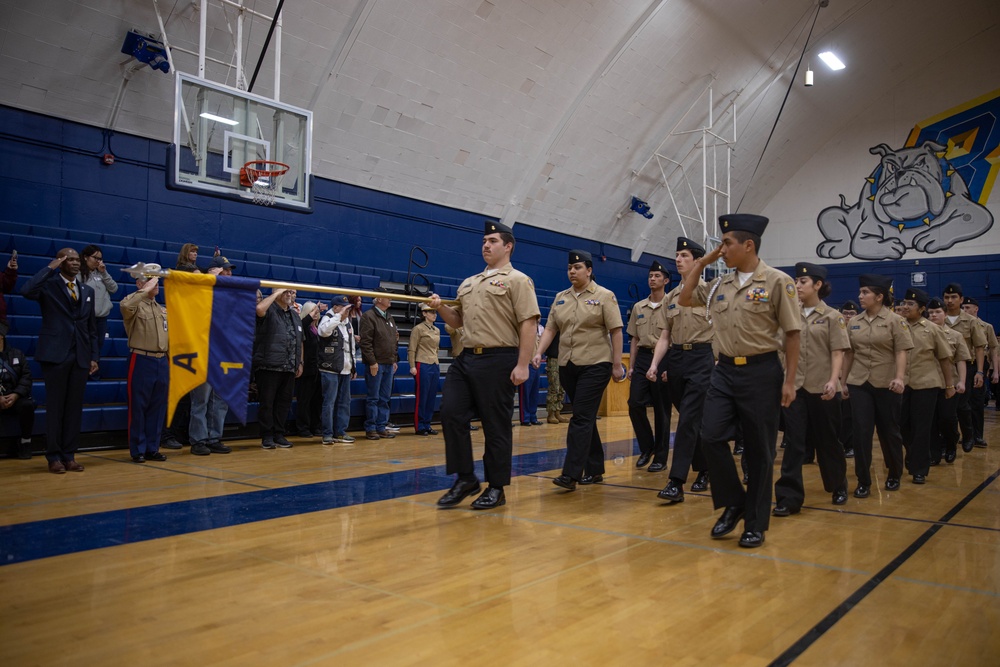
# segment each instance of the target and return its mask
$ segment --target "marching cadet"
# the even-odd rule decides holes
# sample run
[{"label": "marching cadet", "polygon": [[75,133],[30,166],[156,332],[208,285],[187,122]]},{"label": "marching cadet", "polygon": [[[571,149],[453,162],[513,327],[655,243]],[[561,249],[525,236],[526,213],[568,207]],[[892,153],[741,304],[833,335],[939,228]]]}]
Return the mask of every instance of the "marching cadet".
[{"label": "marching cadet", "polygon": [[[593,281],[592,256],[583,250],[571,250],[569,254],[568,275],[572,287],[556,295],[538,349],[545,350],[556,335],[560,336],[559,360],[561,381],[572,399],[573,413],[567,430],[565,459],[561,474],[553,480],[554,484],[570,491],[575,490],[577,484],[602,483],[604,471],[604,450],[596,423],[600,401],[611,377],[620,382],[625,377],[622,362],[622,318],[615,295]],[[537,368],[542,361],[540,352],[532,360]]]},{"label": "marching cadet", "polygon": [[[699,438],[704,402],[715,361],[712,349],[713,332],[711,323],[707,318],[706,309],[680,306],[678,302],[683,283],[666,295],[666,329],[658,339],[646,378],[652,382],[658,381],[658,370],[665,357],[670,401],[679,414],[674,441],[674,453],[667,485],[658,493],[658,497],[673,504],[685,501],[683,488],[692,465],[697,472],[691,491],[705,491],[708,487],[708,466],[701,448]],[[682,276],[687,276],[697,260],[706,254],[705,248],[688,238],[678,237],[676,246],[675,263]],[[698,288],[706,285],[699,274],[694,277]]]},{"label": "marching cadet", "polygon": [[814,445],[825,491],[832,493],[833,505],[845,505],[847,498],[846,457],[837,436],[840,419],[839,379],[846,350],[851,349],[844,318],[821,299],[832,292],[826,268],[810,263],[796,263],[795,280],[803,318],[795,400],[783,411],[785,427],[784,437],[787,444],[782,457],[781,475],[775,486],[776,505],[772,514],[779,517],[799,513],[805,497],[802,470],[807,441]]},{"label": "marching cadet", "polygon": [[960,283],[951,283],[944,289],[943,302],[946,308],[946,325],[962,335],[973,358],[967,368],[965,391],[958,394],[958,417],[962,435],[962,447],[964,452],[971,452],[974,446],[986,447],[986,443],[981,437],[978,441],[973,419],[972,404],[976,402],[984,403],[984,372],[986,337],[984,330],[977,319],[962,311],[963,291]]},{"label": "marching cadet", "polygon": [[956,392],[950,359],[953,353],[947,337],[941,328],[923,317],[923,311],[931,297],[923,290],[912,287],[906,292],[902,302],[914,347],[910,351],[907,366],[906,388],[903,395],[901,419],[901,429],[906,451],[905,462],[914,484],[924,484],[929,470],[935,418],[935,412],[942,392],[950,399]]},{"label": "marching cadet", "polygon": [[1000,363],[1000,352],[996,335],[993,325],[979,318],[979,303],[974,297],[967,296],[963,298],[962,311],[976,319],[983,329],[986,339],[986,346],[984,350],[984,383],[982,400],[974,403],[970,398],[970,407],[976,436],[975,441],[975,446],[985,447],[986,443],[983,437],[984,433],[984,415],[985,405],[988,401],[987,396],[987,380],[991,380],[994,385],[1000,380],[1000,371],[998,367]]},{"label": "marching cadet", "polygon": [[858,498],[866,498],[870,496],[873,434],[877,427],[880,445],[888,471],[885,488],[890,491],[898,489],[903,466],[902,442],[899,425],[901,413],[901,396],[905,387],[907,355],[913,344],[906,322],[892,311],[892,278],[880,275],[864,274],[859,277],[859,303],[863,311],[852,319],[848,327],[852,348],[847,352],[842,375],[845,379],[842,396],[851,399],[856,474],[858,483],[853,495]]},{"label": "marching cadet", "polygon": [[[702,439],[709,468],[714,507],[726,509],[711,531],[712,538],[719,538],[733,531],[740,519],[745,517],[740,546],[750,548],[762,546],[769,523],[775,449],[780,406],[789,406],[795,397],[795,381],[798,364],[801,323],[794,281],[786,274],[770,267],[757,256],[768,218],[749,214],[728,214],[719,217],[722,244],[696,262],[686,276],[677,302],[682,306],[708,306],[714,329],[719,362],[712,371],[701,424]],[[737,424],[742,425],[749,478],[745,491],[727,443]],[[735,272],[721,277],[711,288],[697,280],[703,269],[721,257]],[[778,329],[785,332],[785,371],[779,359]]]},{"label": "marching cadet", "polygon": [[515,387],[528,380],[528,366],[536,342],[537,322],[540,316],[533,283],[529,277],[513,268],[509,260],[516,242],[510,228],[498,222],[486,221],[482,243],[482,255],[487,265],[485,270],[464,280],[457,290],[457,306],[444,305],[437,294],[432,295],[429,303],[453,329],[463,329],[461,341],[466,348],[450,367],[444,388],[440,413],[445,440],[447,473],[457,475],[456,483],[436,503],[442,507],[454,506],[481,488],[474,471],[470,425],[471,418],[479,415],[485,436],[484,469],[489,486],[472,504],[473,510],[491,509],[505,504],[504,487],[510,484],[512,453],[512,418]]},{"label": "marching cadet", "polygon": [[[839,426],[839,437],[844,449],[846,458],[854,458],[853,437],[853,429],[852,424],[850,399],[842,397],[840,401],[841,414],[841,418]],[[845,321],[845,323],[849,325],[851,319],[857,315],[858,307],[854,301],[849,300],[840,307],[840,312]]]},{"label": "marching cadet", "polygon": [[[626,376],[631,380],[628,403],[630,420],[640,448],[640,455],[636,462],[636,468],[643,468],[652,460],[648,472],[659,472],[665,469],[669,452],[670,407],[667,384],[648,380],[646,374],[653,358],[653,350],[666,324],[666,309],[664,305],[665,285],[670,281],[669,274],[659,261],[653,260],[648,273],[649,297],[638,302],[632,308],[626,332],[630,337],[630,353],[631,365]],[[650,427],[647,412],[649,405],[654,409],[654,428]]]},{"label": "marching cadet", "polygon": [[952,463],[956,460],[959,437],[957,409],[958,405],[958,394],[965,392],[967,364],[972,358],[963,336],[952,328],[945,326],[946,318],[944,305],[938,298],[932,298],[927,305],[927,316],[930,321],[939,326],[948,340],[952,353],[951,357],[952,373],[956,393],[949,397],[943,392],[939,394],[935,412],[936,424],[934,429],[934,437],[931,442],[930,466],[938,465],[943,457],[947,463]]}]

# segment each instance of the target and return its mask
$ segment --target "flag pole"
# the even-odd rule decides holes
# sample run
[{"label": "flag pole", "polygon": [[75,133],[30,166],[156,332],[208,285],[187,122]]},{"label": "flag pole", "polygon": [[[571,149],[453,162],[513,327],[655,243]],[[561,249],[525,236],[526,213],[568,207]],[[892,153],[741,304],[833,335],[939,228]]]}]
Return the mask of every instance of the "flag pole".
[{"label": "flag pole", "polygon": [[[298,290],[349,296],[358,296],[372,298],[388,298],[393,300],[420,303],[429,303],[432,298],[405,294],[348,288],[261,279],[258,281],[262,287],[268,287],[274,289]],[[140,261],[133,266],[121,269],[135,278],[140,276],[150,277],[169,278],[172,271],[171,269],[153,268]],[[442,299],[441,303],[447,305],[455,305],[459,301]]]}]

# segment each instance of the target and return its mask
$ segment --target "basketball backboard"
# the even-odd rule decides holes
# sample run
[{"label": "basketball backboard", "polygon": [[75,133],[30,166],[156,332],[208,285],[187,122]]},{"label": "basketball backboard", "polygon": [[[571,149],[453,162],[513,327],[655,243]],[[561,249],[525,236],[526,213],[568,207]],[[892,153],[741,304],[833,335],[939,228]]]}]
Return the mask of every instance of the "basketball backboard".
[{"label": "basketball backboard", "polygon": [[174,138],[167,165],[168,186],[176,189],[253,202],[252,184],[239,172],[250,161],[274,161],[287,164],[289,168],[274,192],[274,206],[311,211],[311,171],[312,115],[309,111],[180,72],[176,76]]}]

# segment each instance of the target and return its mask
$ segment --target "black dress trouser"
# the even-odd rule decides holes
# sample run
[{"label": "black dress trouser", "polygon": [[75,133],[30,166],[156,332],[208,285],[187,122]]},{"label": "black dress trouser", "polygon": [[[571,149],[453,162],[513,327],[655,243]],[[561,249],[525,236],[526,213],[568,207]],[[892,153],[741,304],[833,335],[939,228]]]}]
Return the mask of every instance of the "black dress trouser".
[{"label": "black dress trouser", "polygon": [[674,440],[674,452],[669,477],[678,483],[685,484],[690,468],[699,472],[706,471],[708,467],[700,442],[700,430],[705,400],[715,362],[711,345],[690,350],[669,349],[666,356],[666,369],[668,374],[670,399],[673,406],[678,412],[678,422]]},{"label": "black dress trouser", "polygon": [[495,348],[477,356],[468,348],[452,363],[446,376],[440,410],[441,423],[445,441],[447,474],[469,475],[475,471],[469,423],[474,417],[479,416],[485,438],[485,448],[483,459],[485,477],[490,487],[501,488],[510,484],[512,453],[512,418],[514,407],[515,388],[509,376],[517,364],[518,352],[516,348]]},{"label": "black dress trouser", "polygon": [[836,396],[830,400],[823,400],[822,395],[808,392],[800,387],[795,399],[789,407],[783,409],[785,427],[784,438],[786,445],[782,456],[781,475],[775,486],[775,501],[792,509],[800,509],[804,501],[804,487],[802,468],[807,452],[805,443],[812,442],[825,490],[831,492],[847,489],[846,464],[843,447],[838,439],[838,429],[841,416],[840,409],[840,397]]},{"label": "black dress trouser", "polygon": [[888,477],[899,479],[902,475],[903,465],[902,439],[899,426],[901,414],[902,396],[894,393],[889,388],[876,388],[867,382],[862,385],[848,385],[852,407],[853,434],[855,453],[855,472],[859,485],[871,486],[871,472],[873,436],[877,429],[880,445],[888,471]]},{"label": "black dress trouser", "polygon": [[612,373],[612,364],[608,362],[578,366],[571,362],[560,366],[560,380],[573,401],[573,411],[567,432],[566,446],[567,450],[562,473],[578,481],[585,475],[603,475],[605,471],[605,455],[596,421],[601,399]]},{"label": "black dress trouser", "polygon": [[908,472],[912,475],[927,475],[929,471],[931,455],[932,442],[936,440],[934,436],[935,412],[939,397],[945,392],[941,388],[913,389],[907,386],[903,395],[901,418],[901,431],[906,452],[905,461]]},{"label": "black dress trouser", "polygon": [[[653,352],[648,348],[638,348],[636,356],[632,361],[633,370],[628,400],[629,416],[641,453],[653,455],[653,462],[666,464],[669,452],[670,404],[668,398],[668,384],[660,381],[650,382],[645,376],[652,362]],[[649,406],[653,406],[654,416],[654,426],[650,427],[647,412]]]},{"label": "black dress trouser", "polygon": [[963,443],[975,440],[976,434],[975,428],[973,422],[973,414],[971,404],[974,381],[976,370],[976,366],[974,362],[966,362],[967,366],[967,371],[965,388],[965,392],[957,395],[958,402],[957,409],[958,420],[961,432],[961,440]]},{"label": "black dress trouser", "polygon": [[956,394],[950,398],[945,398],[945,393],[941,392],[938,396],[935,409],[935,417],[934,438],[931,443],[930,459],[935,462],[939,462],[946,453],[956,451],[959,438],[957,408],[958,410],[959,394]]},{"label": "black dress trouser", "polygon": [[[711,479],[711,492],[715,508],[736,506],[745,508],[744,523],[746,531],[766,531],[769,525],[773,480],[773,469],[784,372],[776,352],[749,358],[748,365],[737,366],[721,361],[714,367],[705,401],[702,423],[702,441]],[[732,437],[737,424],[742,427],[744,442],[744,455],[749,477],[745,490],[728,442]]]},{"label": "black dress trouser", "polygon": [[262,438],[282,436],[286,433],[286,424],[293,400],[295,381],[295,372],[263,370],[258,369],[256,375],[259,403],[258,418],[260,434]]}]

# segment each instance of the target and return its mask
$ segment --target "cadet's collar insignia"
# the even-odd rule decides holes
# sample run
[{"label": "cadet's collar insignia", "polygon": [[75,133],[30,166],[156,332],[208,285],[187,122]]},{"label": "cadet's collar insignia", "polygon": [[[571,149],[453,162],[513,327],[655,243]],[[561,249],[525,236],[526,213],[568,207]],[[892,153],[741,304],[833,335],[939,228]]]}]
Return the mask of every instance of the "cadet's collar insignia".
[{"label": "cadet's collar insignia", "polygon": [[746,300],[756,302],[765,303],[769,301],[769,292],[764,287],[755,287],[747,291],[746,296]]},{"label": "cadet's collar insignia", "polygon": [[789,282],[785,286],[785,291],[788,296],[792,297],[796,295],[796,290],[794,284]]}]

